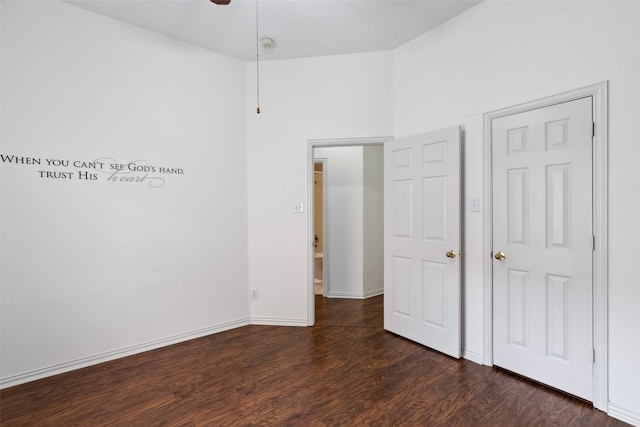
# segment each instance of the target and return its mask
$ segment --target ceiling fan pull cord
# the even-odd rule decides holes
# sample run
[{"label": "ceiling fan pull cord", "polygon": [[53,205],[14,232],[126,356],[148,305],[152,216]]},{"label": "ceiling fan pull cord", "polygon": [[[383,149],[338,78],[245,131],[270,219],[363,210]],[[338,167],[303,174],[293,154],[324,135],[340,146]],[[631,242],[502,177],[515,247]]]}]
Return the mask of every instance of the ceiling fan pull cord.
[{"label": "ceiling fan pull cord", "polygon": [[258,0],[256,0],[256,58],[256,72],[257,94],[257,106],[256,110],[257,114],[260,114],[260,87],[259,64],[259,21],[258,4]]}]

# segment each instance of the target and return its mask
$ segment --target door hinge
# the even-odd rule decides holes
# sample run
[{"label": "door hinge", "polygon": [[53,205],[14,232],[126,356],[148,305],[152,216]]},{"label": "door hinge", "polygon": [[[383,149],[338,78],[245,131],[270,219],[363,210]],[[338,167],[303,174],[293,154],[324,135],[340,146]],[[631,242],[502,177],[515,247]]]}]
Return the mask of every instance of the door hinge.
[{"label": "door hinge", "polygon": [[595,235],[592,235],[592,250],[595,251],[596,247],[596,240]]},{"label": "door hinge", "polygon": [[596,354],[595,349],[594,347],[592,350],[592,362],[595,363],[596,358]]},{"label": "door hinge", "polygon": [[595,122],[592,122],[591,135],[593,138],[595,135]]}]

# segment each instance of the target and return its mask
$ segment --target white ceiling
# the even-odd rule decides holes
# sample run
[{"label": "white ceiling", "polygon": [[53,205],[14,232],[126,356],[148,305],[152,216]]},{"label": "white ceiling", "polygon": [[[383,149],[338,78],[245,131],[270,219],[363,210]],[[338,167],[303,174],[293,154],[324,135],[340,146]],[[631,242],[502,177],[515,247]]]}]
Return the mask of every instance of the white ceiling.
[{"label": "white ceiling", "polygon": [[[269,37],[275,41],[275,48],[268,50],[260,49],[260,60],[269,60],[331,55],[394,49],[404,43],[428,31],[477,4],[481,0],[258,0],[259,38]],[[256,60],[256,0],[232,0],[230,5],[224,6],[215,5],[208,0],[65,0],[74,5],[217,52],[246,61]]]}]

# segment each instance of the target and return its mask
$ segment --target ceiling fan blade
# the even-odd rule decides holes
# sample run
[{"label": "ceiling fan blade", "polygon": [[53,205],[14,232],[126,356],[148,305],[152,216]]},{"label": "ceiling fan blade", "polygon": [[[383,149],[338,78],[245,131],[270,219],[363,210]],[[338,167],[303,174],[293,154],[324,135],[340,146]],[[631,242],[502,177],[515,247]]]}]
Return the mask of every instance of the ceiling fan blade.
[{"label": "ceiling fan blade", "polygon": [[216,4],[219,5],[227,5],[229,4],[231,0],[210,0],[211,2]]}]

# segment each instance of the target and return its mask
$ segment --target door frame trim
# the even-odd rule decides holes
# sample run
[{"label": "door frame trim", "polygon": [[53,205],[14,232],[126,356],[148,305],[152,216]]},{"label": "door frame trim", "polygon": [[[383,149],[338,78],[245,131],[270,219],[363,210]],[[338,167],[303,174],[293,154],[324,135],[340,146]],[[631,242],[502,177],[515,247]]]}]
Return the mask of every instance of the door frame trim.
[{"label": "door frame trim", "polygon": [[483,268],[484,272],[484,365],[493,366],[493,307],[492,296],[493,286],[492,257],[492,206],[493,202],[492,187],[492,151],[491,124],[494,119],[570,101],[589,96],[593,96],[593,118],[595,125],[592,166],[593,178],[593,232],[595,236],[595,244],[593,258],[593,323],[592,327],[594,351],[593,378],[593,406],[607,413],[608,407],[608,81],[604,81],[592,85],[517,105],[489,112],[484,114],[484,224],[483,236],[484,258]]},{"label": "door frame trim", "polygon": [[[383,145],[388,141],[393,140],[393,136],[381,136],[379,137],[367,137],[323,139],[308,139],[307,142],[307,241],[307,299],[308,303],[307,314],[307,325],[312,327],[315,323],[315,299],[314,276],[314,216],[311,208],[313,205],[314,161],[314,148],[339,147],[360,146]],[[323,260],[324,264],[328,260]]]}]

